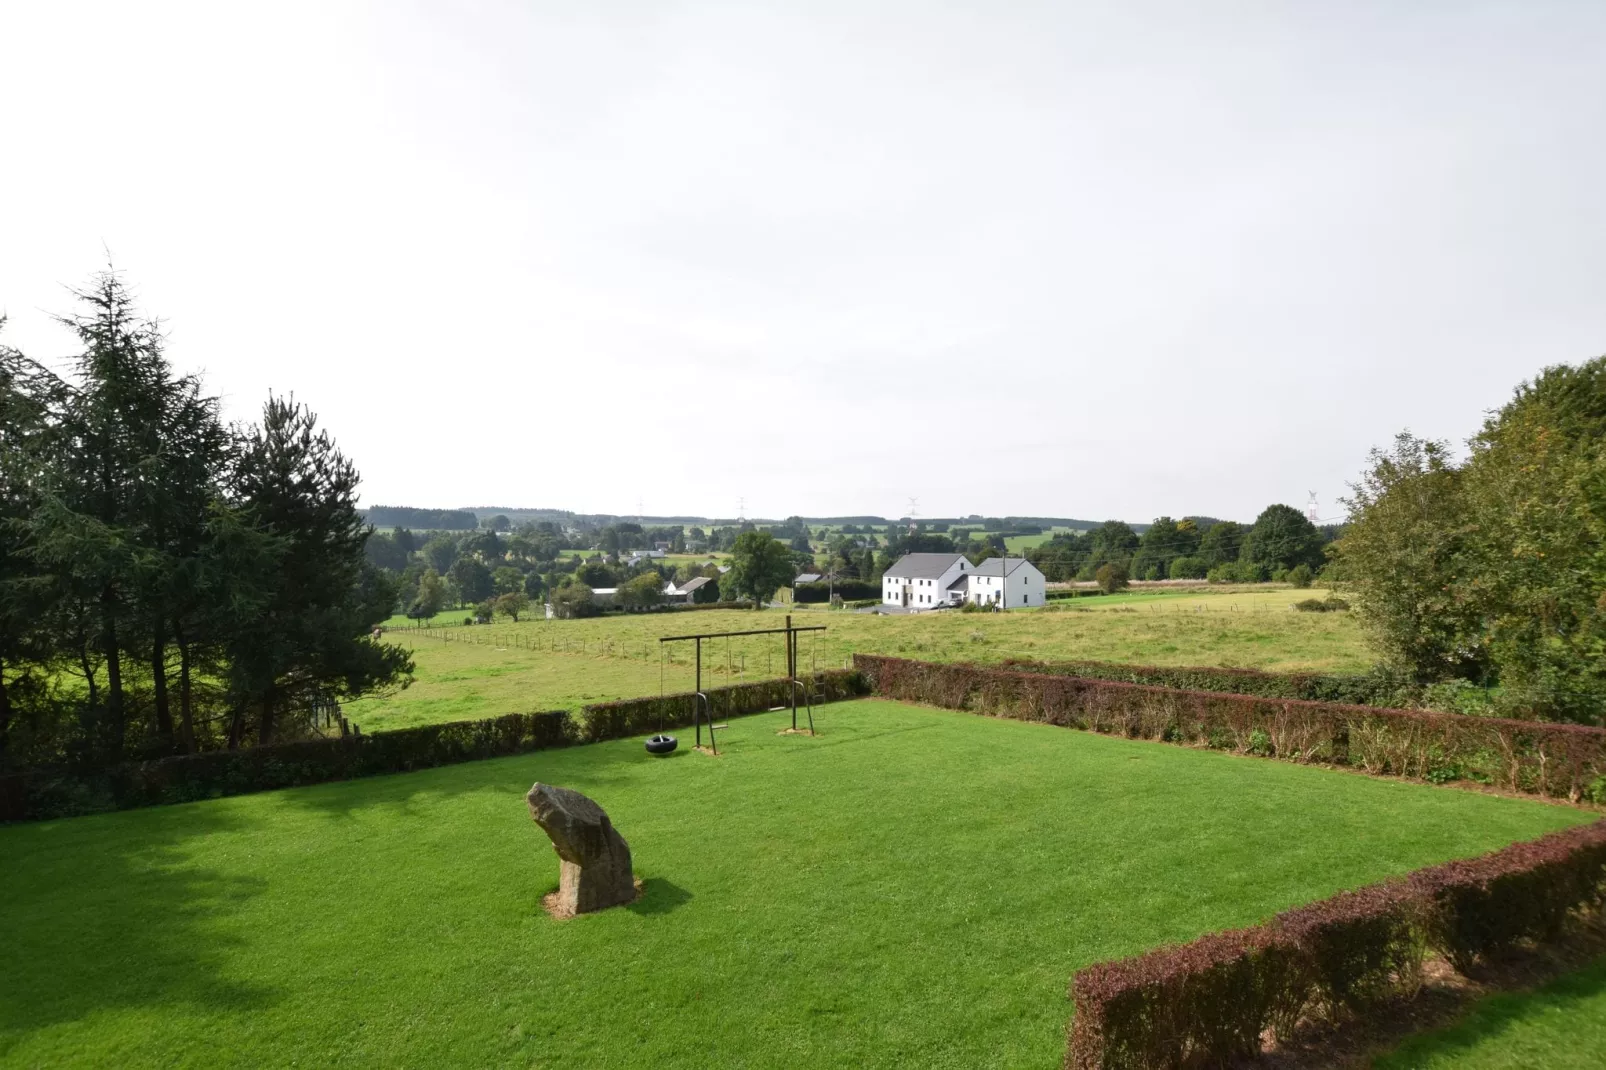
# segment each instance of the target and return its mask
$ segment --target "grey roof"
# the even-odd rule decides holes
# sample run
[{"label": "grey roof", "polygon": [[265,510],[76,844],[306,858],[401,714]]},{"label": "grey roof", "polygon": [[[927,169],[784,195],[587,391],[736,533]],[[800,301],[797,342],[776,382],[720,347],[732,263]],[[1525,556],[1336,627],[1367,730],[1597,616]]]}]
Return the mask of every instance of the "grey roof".
[{"label": "grey roof", "polygon": [[821,577],[818,573],[802,573],[795,577],[794,583],[810,583],[819,581]]},{"label": "grey roof", "polygon": [[957,562],[963,559],[963,555],[957,554],[929,553],[910,553],[903,557],[886,571],[885,575],[899,578],[922,579],[938,579]]},{"label": "grey roof", "polygon": [[996,577],[1002,575],[1012,574],[1022,566],[1029,564],[1024,558],[1007,558],[1007,572],[1003,571],[1006,559],[998,558],[990,558],[985,560],[979,565],[975,567],[974,574],[985,577],[989,576]]},{"label": "grey roof", "polygon": [[698,576],[679,586],[678,591],[683,594],[695,591],[710,582],[710,578],[705,576]]}]

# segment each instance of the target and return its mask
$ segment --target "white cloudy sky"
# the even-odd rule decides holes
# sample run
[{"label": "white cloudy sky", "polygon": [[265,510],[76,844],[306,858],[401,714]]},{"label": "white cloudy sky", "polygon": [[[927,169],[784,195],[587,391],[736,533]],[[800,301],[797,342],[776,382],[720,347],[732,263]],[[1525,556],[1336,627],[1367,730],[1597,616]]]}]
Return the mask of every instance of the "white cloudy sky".
[{"label": "white cloudy sky", "polygon": [[1265,503],[1321,492],[1324,516],[1369,449],[1402,428],[1460,440],[1527,375],[1606,350],[1606,3],[753,4],[408,3],[140,4],[15,0],[0,6],[0,307],[11,316],[5,339],[39,358],[65,356],[69,341],[48,318],[109,252],[170,332],[170,353],[248,419],[271,388],[311,403],[363,469],[368,503],[545,506],[621,512],[749,514],[900,514],[914,495],[924,516],[977,512],[1147,519],[1159,513],[1252,517]]}]

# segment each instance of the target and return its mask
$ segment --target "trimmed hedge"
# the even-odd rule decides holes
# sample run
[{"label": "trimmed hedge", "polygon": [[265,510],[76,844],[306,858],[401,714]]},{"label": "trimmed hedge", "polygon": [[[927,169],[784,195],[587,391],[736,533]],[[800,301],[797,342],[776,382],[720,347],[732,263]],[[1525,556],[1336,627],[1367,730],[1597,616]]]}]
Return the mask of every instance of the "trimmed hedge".
[{"label": "trimmed hedge", "polygon": [[1207,935],[1186,945],[1162,948],[1132,958],[1096,964],[1077,972],[1070,987],[1075,1008],[1065,1064],[1075,1070],[1140,1070],[1220,1064],[1257,1055],[1266,1029],[1286,1038],[1302,1016],[1361,1012],[1385,999],[1412,994],[1420,984],[1426,951],[1437,951],[1463,974],[1480,958],[1520,940],[1548,941],[1561,937],[1574,910],[1598,909],[1606,898],[1606,820],[1514,845],[1475,859],[1448,863],[1292,910],[1256,927]]},{"label": "trimmed hedge", "polygon": [[1013,671],[962,664],[937,664],[857,654],[853,660],[876,694],[903,700],[1009,718],[1296,761],[1347,765],[1369,773],[1421,778],[1436,782],[1467,779],[1515,791],[1606,803],[1606,729],[1592,727],[1177,689],[1046,673]]},{"label": "trimmed hedge", "polygon": [[418,769],[563,746],[573,741],[566,710],[414,727],[387,732],[291,742],[229,751],[214,751],[118,765],[101,771],[78,775],[41,771],[0,778],[0,820],[38,819],[181,802]]},{"label": "trimmed hedge", "polygon": [[1181,689],[1362,705],[1391,706],[1401,702],[1403,689],[1400,681],[1383,671],[1360,674],[1272,673],[1249,669],[1144,666],[1088,661],[1053,662],[1008,658],[1000,664],[1011,671],[1050,673]]},{"label": "trimmed hedge", "polygon": [[[215,751],[126,764],[87,774],[42,770],[0,777],[0,821],[33,820],[180,802],[420,769],[642,734],[657,730],[661,711],[664,727],[690,725],[692,697],[690,693],[589,705],[576,715],[565,711],[504,716],[336,738],[307,740],[232,751]],[[786,681],[772,680],[706,691],[716,719],[762,711],[788,702]],[[864,694],[867,689],[857,671],[839,670],[822,674],[808,686],[816,704]]]},{"label": "trimmed hedge", "polygon": [[794,602],[803,604],[828,602],[833,592],[844,600],[881,599],[883,585],[855,579],[836,580],[834,585],[822,582],[795,584],[792,589]]},{"label": "trimmed hedge", "polygon": [[[659,697],[647,697],[590,705],[582,709],[576,731],[577,741],[591,742],[649,733],[664,728],[691,726],[693,719],[694,693],[689,692]],[[789,702],[789,684],[784,678],[706,690],[712,715],[716,719],[766,711]],[[805,681],[816,703],[834,701],[867,693],[868,689],[857,670],[835,670],[819,674],[816,682]]]}]

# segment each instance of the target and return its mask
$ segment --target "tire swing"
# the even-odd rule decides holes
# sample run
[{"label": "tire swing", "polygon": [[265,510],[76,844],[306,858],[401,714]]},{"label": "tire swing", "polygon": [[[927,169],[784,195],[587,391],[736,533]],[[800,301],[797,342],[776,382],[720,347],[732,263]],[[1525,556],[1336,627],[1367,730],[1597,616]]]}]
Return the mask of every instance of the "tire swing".
[{"label": "tire swing", "polygon": [[678,743],[676,737],[662,733],[662,713],[665,696],[665,683],[664,666],[665,650],[661,643],[660,648],[660,688],[659,731],[645,741],[645,748],[648,753],[657,756],[666,755],[676,750]]}]

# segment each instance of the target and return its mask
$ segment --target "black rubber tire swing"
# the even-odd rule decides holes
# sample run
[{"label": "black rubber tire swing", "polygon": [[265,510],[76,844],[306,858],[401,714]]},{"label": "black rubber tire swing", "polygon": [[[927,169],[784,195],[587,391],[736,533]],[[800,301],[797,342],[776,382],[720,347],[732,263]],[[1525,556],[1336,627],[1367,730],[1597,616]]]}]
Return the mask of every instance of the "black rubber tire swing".
[{"label": "black rubber tire swing", "polygon": [[[661,756],[672,752],[679,746],[676,737],[662,733],[662,710],[660,705],[660,717],[659,732],[648,739],[645,743],[645,749],[650,754]],[[664,657],[663,648],[661,643],[660,648],[660,703],[662,703],[664,692]]]}]

